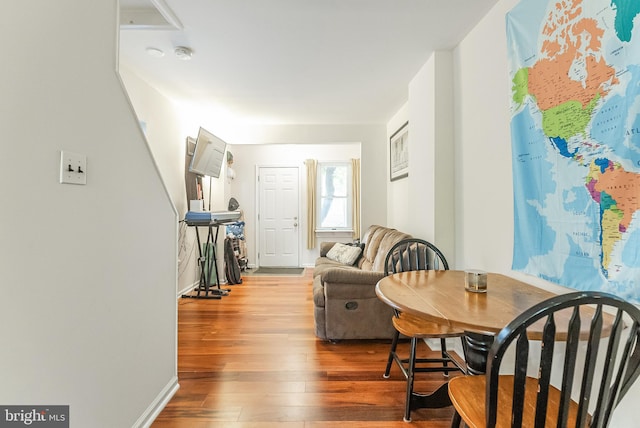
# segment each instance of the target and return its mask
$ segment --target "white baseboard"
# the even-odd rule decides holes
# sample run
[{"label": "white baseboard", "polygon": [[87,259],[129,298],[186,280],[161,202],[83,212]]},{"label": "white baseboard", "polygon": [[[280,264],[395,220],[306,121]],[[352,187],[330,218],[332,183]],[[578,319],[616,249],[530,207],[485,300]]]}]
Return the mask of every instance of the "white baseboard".
[{"label": "white baseboard", "polygon": [[176,297],[179,299],[183,296],[181,295],[187,294],[194,290],[199,284],[199,282],[195,282],[185,288],[179,292],[178,293]]},{"label": "white baseboard", "polygon": [[[179,292],[175,298],[180,299],[183,295],[188,294],[194,290],[199,286],[199,282],[196,282],[188,286]],[[226,285],[227,283],[226,279],[224,280],[220,280],[220,285]],[[213,284],[211,287],[215,287]]]},{"label": "white baseboard", "polygon": [[132,428],[149,428],[154,421],[178,390],[180,386],[179,385],[177,376],[174,376],[150,405],[134,424]]}]

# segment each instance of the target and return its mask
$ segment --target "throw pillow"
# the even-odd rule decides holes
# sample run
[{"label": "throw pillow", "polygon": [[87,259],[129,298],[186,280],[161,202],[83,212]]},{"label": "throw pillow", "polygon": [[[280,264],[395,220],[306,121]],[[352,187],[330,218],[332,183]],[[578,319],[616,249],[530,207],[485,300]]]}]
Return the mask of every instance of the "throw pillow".
[{"label": "throw pillow", "polygon": [[340,243],[337,243],[327,252],[326,257],[331,260],[332,260],[348,265],[353,265],[359,257],[362,251],[362,249],[358,246],[352,246]]},{"label": "throw pillow", "polygon": [[358,256],[353,264],[356,265],[358,264],[359,260],[363,257],[364,253],[365,244],[361,242],[358,239],[358,241],[351,243],[347,243],[346,245],[359,247],[361,250],[360,254]]}]

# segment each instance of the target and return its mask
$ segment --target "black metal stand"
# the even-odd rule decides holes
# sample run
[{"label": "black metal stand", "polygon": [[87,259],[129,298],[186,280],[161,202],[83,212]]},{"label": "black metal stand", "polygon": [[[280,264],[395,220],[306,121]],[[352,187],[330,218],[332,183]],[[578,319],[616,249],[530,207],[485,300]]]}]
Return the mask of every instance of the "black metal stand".
[{"label": "black metal stand", "polygon": [[435,391],[429,394],[424,394],[416,392],[412,392],[410,400],[410,409],[415,410],[425,408],[444,408],[452,405],[448,393],[448,383],[444,383]]},{"label": "black metal stand", "polygon": [[[198,260],[200,267],[200,273],[199,284],[194,290],[197,294],[183,294],[182,298],[213,299],[219,300],[224,296],[228,295],[231,290],[221,288],[217,266],[216,246],[218,237],[219,227],[222,223],[216,221],[208,222],[191,222],[187,221],[186,224],[191,227],[195,227],[199,256]],[[207,227],[208,229],[206,244],[207,254],[210,247],[212,255],[207,267],[207,257],[204,255],[199,232],[199,227]],[[215,286],[211,285],[212,271],[215,266]],[[213,230],[215,227],[215,235]]]},{"label": "black metal stand", "polygon": [[[469,375],[481,375],[485,374],[488,352],[494,340],[494,336],[466,331],[463,340],[463,350],[465,355],[466,369],[462,371]],[[435,391],[429,394],[425,394],[412,392],[410,399],[410,410],[415,410],[423,408],[440,408],[450,406],[451,402],[448,393],[448,383],[444,383]],[[460,416],[456,414],[454,418]]]}]

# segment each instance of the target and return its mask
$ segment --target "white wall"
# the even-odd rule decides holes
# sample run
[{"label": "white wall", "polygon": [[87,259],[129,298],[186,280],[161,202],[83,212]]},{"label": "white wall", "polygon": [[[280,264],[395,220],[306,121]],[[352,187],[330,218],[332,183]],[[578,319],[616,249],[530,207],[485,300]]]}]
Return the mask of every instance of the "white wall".
[{"label": "white wall", "polygon": [[[387,226],[403,231],[408,231],[411,227],[408,208],[410,205],[409,178],[390,181],[390,166],[388,161],[385,168],[387,184]],[[387,140],[409,120],[409,107],[408,102],[391,118],[387,125]],[[390,158],[390,147],[386,148],[387,158]],[[409,140],[411,140],[412,134],[410,128],[409,133]],[[411,179],[414,177],[410,175]]]},{"label": "white wall", "polygon": [[[229,148],[234,156],[233,168],[236,173],[236,177],[229,185],[229,195],[237,199],[244,214],[246,243],[249,262],[251,266],[256,265],[258,261],[256,256],[258,248],[257,219],[257,195],[256,167],[264,166],[291,167],[299,167],[299,191],[300,219],[299,225],[300,237],[300,266],[312,266],[318,256],[318,249],[308,250],[306,246],[306,235],[307,221],[305,213],[307,209],[306,190],[307,185],[305,159],[315,159],[319,161],[348,161],[352,158],[360,158],[360,143],[346,143],[344,144],[266,144],[250,145],[246,144],[236,145]],[[350,243],[353,239],[349,236],[344,239],[318,238],[316,242],[338,240]]]},{"label": "white wall", "polygon": [[[150,86],[132,71],[121,64],[119,68],[119,72],[138,119],[145,124],[145,132],[149,147],[163,179],[167,186],[170,197],[178,212],[179,218],[183,219],[189,208],[187,204],[184,171],[186,136],[196,137],[199,128],[195,126],[187,130],[181,119],[182,113],[176,106],[174,102],[162,95]],[[181,222],[179,229],[178,278],[176,293],[178,296],[192,289],[197,283],[199,279],[199,272],[197,266],[197,243],[194,229]],[[203,181],[208,207],[209,183],[208,178]],[[218,188],[222,189],[222,180],[216,180]],[[206,237],[206,229],[201,229],[201,237]],[[224,198],[220,196],[218,206]],[[212,193],[219,194],[220,190]],[[222,251],[221,244],[218,252]]]},{"label": "white wall", "polygon": [[[503,1],[480,23],[455,51],[456,95],[456,183],[458,188],[457,211],[457,261],[459,267],[476,267],[498,272],[509,273],[512,259],[513,235],[513,205],[511,159],[510,117],[509,110],[510,88],[507,63],[505,14],[517,1]],[[491,243],[491,250],[487,251],[487,243]],[[485,49],[489,40],[491,49]],[[482,66],[489,63],[490,67]]]},{"label": "white wall", "polygon": [[[231,183],[226,180],[226,164],[220,178],[211,180],[211,210],[227,210],[229,197],[236,197],[242,205],[245,215],[249,262],[252,266],[257,262],[255,244],[255,165],[293,165],[301,167],[301,185],[305,185],[303,160],[307,158],[330,160],[361,158],[361,204],[363,232],[370,224],[386,224],[386,205],[379,202],[386,200],[385,176],[379,173],[386,165],[385,127],[380,125],[259,125],[247,123],[204,105],[179,104],[162,96],[133,72],[123,67],[121,73],[138,117],[146,124],[149,144],[181,218],[186,210],[186,201],[184,185],[184,142],[187,135],[195,137],[200,125],[227,142],[234,155],[236,179]],[[197,247],[193,230],[189,227],[179,238],[185,249],[181,254],[177,294],[181,295],[198,281],[196,263]],[[308,251],[301,232],[301,265],[313,265],[318,251]],[[218,241],[218,271],[223,273],[223,238]],[[205,199],[205,210],[209,208],[209,177],[203,179]],[[301,194],[302,232],[306,223],[305,215],[306,198]],[[287,147],[286,153],[282,153],[282,147]],[[206,232],[201,228],[201,238]],[[220,232],[222,238],[224,231],[223,227]]]},{"label": "white wall", "polygon": [[[379,125],[260,125],[245,123],[212,110],[208,106],[179,104],[164,97],[130,70],[122,66],[120,71],[137,115],[146,125],[149,145],[181,218],[186,210],[186,202],[184,180],[184,142],[187,136],[195,137],[200,125],[226,141],[234,155],[236,178],[232,183],[226,180],[226,164],[220,179],[211,179],[211,210],[226,210],[229,198],[234,196],[241,202],[245,215],[249,262],[253,265],[257,262],[254,236],[255,214],[255,165],[291,165],[300,166],[302,175],[301,186],[305,185],[303,160],[309,158],[332,160],[361,158],[362,198],[362,220],[363,230],[371,224],[386,224],[386,206],[378,201],[387,199],[381,193],[381,183],[385,178],[379,172],[386,164],[384,127]],[[196,261],[197,247],[193,229],[181,230],[180,241],[184,248],[179,266],[178,296],[193,286],[198,281]],[[301,265],[313,265],[318,251],[308,251],[301,233]],[[209,208],[209,178],[204,177],[205,210]],[[306,223],[304,217],[306,201],[303,193],[301,198],[302,232]],[[223,239],[218,240],[218,254],[223,255]],[[223,272],[223,256],[218,258],[218,271]],[[288,150],[283,154],[282,147]],[[201,229],[203,239],[205,231]]]},{"label": "white wall", "polygon": [[[141,423],[176,387],[176,250],[177,216],[116,74],[116,2],[59,1],[37,0],[33,2],[13,2],[4,12],[6,19],[0,30],[2,40],[20,39],[19,45],[0,69],[0,125],[3,153],[0,159],[0,183],[4,202],[0,227],[0,271],[2,275],[2,297],[0,301],[0,335],[3,345],[0,354],[0,403],[25,405],[70,404],[72,426],[103,427],[126,427]],[[60,149],[87,155],[87,186],[58,184]]]},{"label": "white wall", "polygon": [[432,242],[442,250],[449,262],[454,259],[454,198],[453,137],[452,56],[450,52],[435,52],[408,84],[408,102],[394,116],[387,126],[388,138],[405,122],[409,121],[409,177],[388,183],[388,199],[387,204],[391,226],[412,235]]},{"label": "white wall", "polygon": [[[371,224],[386,224],[387,220],[386,204],[380,202],[386,200],[386,178],[383,174],[387,164],[386,147],[387,147],[385,126],[374,124],[331,124],[285,125],[246,125],[230,130],[220,129],[218,135],[230,144],[341,144],[360,143],[361,151],[361,198],[362,226],[363,230]],[[211,130],[216,133],[215,129]]]}]

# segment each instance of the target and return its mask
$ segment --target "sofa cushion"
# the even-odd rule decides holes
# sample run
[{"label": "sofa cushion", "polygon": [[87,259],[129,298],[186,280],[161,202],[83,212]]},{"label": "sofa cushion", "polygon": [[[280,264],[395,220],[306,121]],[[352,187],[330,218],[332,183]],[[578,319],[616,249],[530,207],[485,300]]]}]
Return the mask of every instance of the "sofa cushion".
[{"label": "sofa cushion", "polygon": [[336,243],[327,253],[326,257],[331,260],[339,262],[346,265],[353,265],[357,260],[361,254],[362,250],[359,246],[355,246],[347,245],[340,243]]},{"label": "sofa cushion", "polygon": [[371,271],[377,254],[379,245],[386,233],[392,230],[382,226],[371,225],[363,238],[365,245],[362,257],[360,261],[359,266],[362,270]]},{"label": "sofa cushion", "polygon": [[[317,267],[321,265],[339,266],[343,266],[341,263],[331,260],[326,257],[318,257],[315,262],[315,266]],[[315,270],[314,273],[315,275]]]},{"label": "sofa cushion", "polygon": [[384,270],[384,261],[387,254],[393,245],[403,239],[412,237],[411,235],[398,231],[398,230],[377,225],[371,225],[362,240],[365,244],[363,254],[358,264],[362,270],[379,272]]},{"label": "sofa cushion", "polygon": [[377,253],[372,266],[371,270],[376,271],[384,271],[384,264],[387,254],[396,243],[404,239],[411,238],[411,235],[401,232],[394,229],[387,232],[382,238],[378,246]]},{"label": "sofa cushion", "polygon": [[326,271],[335,269],[339,269],[340,271],[349,270],[353,270],[360,271],[357,267],[353,266],[348,266],[338,262],[329,259],[325,257],[317,258],[313,274],[313,278],[323,275]]}]

